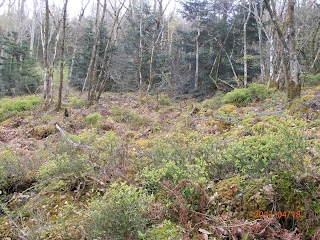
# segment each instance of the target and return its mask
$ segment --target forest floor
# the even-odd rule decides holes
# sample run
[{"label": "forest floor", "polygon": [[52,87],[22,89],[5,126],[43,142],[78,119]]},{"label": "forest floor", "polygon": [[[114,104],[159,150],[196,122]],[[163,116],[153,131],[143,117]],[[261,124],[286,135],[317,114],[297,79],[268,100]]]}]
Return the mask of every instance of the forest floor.
[{"label": "forest floor", "polygon": [[11,239],[320,239],[320,86],[303,89],[301,98],[289,105],[283,92],[273,91],[265,99],[245,104],[223,103],[224,95],[220,93],[200,103],[194,99],[174,100],[164,95],[142,96],[132,93],[119,94],[105,93],[97,104],[89,108],[84,107],[84,97],[75,92],[64,97],[64,111],[56,111],[53,107],[45,110],[40,96],[31,96],[7,99],[0,99],[0,176],[0,239]]}]

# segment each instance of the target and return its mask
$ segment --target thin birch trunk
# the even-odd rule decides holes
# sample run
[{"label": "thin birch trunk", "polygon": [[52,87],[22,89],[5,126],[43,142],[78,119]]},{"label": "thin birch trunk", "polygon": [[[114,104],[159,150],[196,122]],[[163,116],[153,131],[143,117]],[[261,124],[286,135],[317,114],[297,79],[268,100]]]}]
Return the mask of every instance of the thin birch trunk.
[{"label": "thin birch trunk", "polygon": [[48,0],[46,0],[45,3],[45,9],[46,7],[45,16],[44,35],[44,42],[43,46],[44,64],[44,96],[46,107],[49,103],[49,97],[50,91],[49,84],[50,86],[49,74],[50,76],[49,70],[48,55],[49,35],[49,5]]},{"label": "thin birch trunk", "polygon": [[91,75],[92,67],[96,53],[96,50],[98,38],[98,24],[100,12],[100,0],[97,0],[96,18],[95,23],[95,41],[93,46],[90,60],[88,68],[86,77],[81,91],[83,93],[85,89],[87,83],[89,80],[89,86],[90,84],[90,79]]},{"label": "thin birch trunk", "polygon": [[59,91],[57,107],[58,110],[61,109],[62,95],[63,84],[63,80],[64,74],[63,75],[64,67],[64,59],[65,41],[66,26],[67,8],[68,0],[65,0],[65,3],[63,13],[63,20],[62,33],[61,50],[60,69],[60,80]]},{"label": "thin birch trunk", "polygon": [[196,90],[198,89],[199,73],[199,45],[200,29],[200,19],[198,19],[197,35],[196,38],[196,63],[195,76],[195,80],[194,89]]},{"label": "thin birch trunk", "polygon": [[143,6],[141,6],[140,16],[139,33],[139,64],[138,68],[139,82],[139,88],[140,92],[142,88],[142,66],[143,56],[143,52],[142,37],[143,39],[142,33],[143,15]]},{"label": "thin birch trunk", "polygon": [[[265,65],[263,57],[263,46],[262,42],[263,38],[262,33],[262,27],[263,29],[262,22],[263,6],[262,2],[259,2],[259,10],[256,3],[253,3],[254,9],[254,16],[257,24],[259,43],[259,47],[260,65],[260,78],[263,80],[265,80]],[[269,85],[269,82],[268,83]]]},{"label": "thin birch trunk", "polygon": [[35,36],[36,20],[36,4],[34,4],[34,8],[32,20],[32,21],[30,36],[31,34],[30,43],[29,49],[31,57],[33,54],[34,42]]},{"label": "thin birch trunk", "polygon": [[101,39],[102,31],[104,20],[106,13],[106,8],[107,2],[108,1],[104,0],[103,10],[101,18],[97,36],[97,43],[94,61],[92,73],[88,86],[88,94],[87,98],[88,102],[88,106],[91,106],[93,103],[93,99],[92,97],[93,91],[91,91],[95,89],[95,87],[97,79],[97,71],[99,60],[99,56],[101,45]]},{"label": "thin birch trunk", "polygon": [[76,29],[75,38],[74,47],[71,62],[69,73],[67,87],[67,93],[69,92],[70,84],[72,76],[74,64],[77,51],[77,46],[79,35],[80,26],[82,18],[84,14],[85,10],[88,5],[90,1],[91,0],[88,0],[87,4],[82,8],[79,16]]},{"label": "thin birch trunk", "polygon": [[287,36],[289,51],[290,73],[290,79],[288,85],[288,97],[291,101],[292,100],[297,97],[299,97],[301,93],[301,89],[299,77],[298,59],[297,58],[295,35],[294,22],[294,14],[295,0],[288,0],[287,16],[288,36]]},{"label": "thin birch trunk", "polygon": [[250,0],[249,7],[249,11],[246,19],[245,16],[245,1],[243,1],[244,21],[243,31],[244,31],[243,37],[244,45],[244,85],[245,89],[247,87],[248,75],[248,67],[247,44],[247,24],[250,18],[251,12],[251,2]]}]

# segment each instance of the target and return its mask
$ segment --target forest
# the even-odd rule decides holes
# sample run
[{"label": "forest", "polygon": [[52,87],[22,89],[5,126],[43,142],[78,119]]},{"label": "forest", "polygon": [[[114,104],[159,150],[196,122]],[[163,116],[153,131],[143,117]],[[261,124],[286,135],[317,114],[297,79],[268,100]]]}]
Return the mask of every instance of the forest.
[{"label": "forest", "polygon": [[0,240],[80,239],[167,240],[269,239],[320,240],[320,2],[315,0],[57,0],[0,0]]}]

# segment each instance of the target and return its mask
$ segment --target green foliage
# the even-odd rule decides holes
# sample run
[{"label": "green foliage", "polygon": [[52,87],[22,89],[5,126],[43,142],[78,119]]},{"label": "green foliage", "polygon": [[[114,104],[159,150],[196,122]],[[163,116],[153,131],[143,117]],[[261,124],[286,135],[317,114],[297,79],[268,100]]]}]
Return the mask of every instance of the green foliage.
[{"label": "green foliage", "polygon": [[223,177],[225,174],[234,170],[233,163],[227,161],[223,154],[225,150],[223,150],[224,142],[218,140],[222,139],[203,138],[195,132],[192,132],[187,135],[177,135],[165,138],[157,139],[153,142],[153,147],[146,152],[148,160],[148,165],[143,168],[141,174],[143,182],[148,190],[152,192],[157,192],[159,189],[159,183],[170,180],[175,185],[179,184],[183,179],[191,180],[195,182],[204,184],[210,179]]},{"label": "green foliage", "polygon": [[[93,28],[94,30],[94,21],[90,18],[83,26],[80,32],[79,39],[79,43],[81,44],[81,48],[79,48],[76,54],[74,61],[73,72],[70,84],[78,90],[81,90],[86,77],[88,65],[89,65],[93,46],[95,42]],[[99,72],[101,64],[104,54],[104,50],[107,44],[109,36],[107,32],[106,26],[103,26],[100,41],[100,50],[98,54],[99,55],[98,59],[99,63],[97,64],[98,68]],[[71,55],[68,57],[66,57],[66,62],[70,63],[67,65],[71,65]]]},{"label": "green foliage", "polygon": [[138,239],[139,234],[144,232],[151,219],[148,215],[148,209],[150,208],[150,204],[153,200],[153,196],[148,196],[145,190],[131,186],[129,186],[125,183],[113,184],[102,199],[98,199],[91,201],[88,205],[88,211],[85,216],[86,222],[85,226],[89,239]]},{"label": "green foliage", "polygon": [[90,131],[85,132],[78,136],[76,135],[68,135],[68,136],[73,142],[81,144],[87,144],[85,145],[91,144],[97,139],[98,135],[94,129],[88,130]]},{"label": "green foliage", "polygon": [[35,92],[40,83],[41,79],[41,73],[38,68],[34,59],[30,55],[29,47],[29,43],[25,40],[21,41],[18,40],[18,32],[8,32],[5,36],[1,34],[0,41],[0,45],[5,54],[4,56],[1,56],[2,60],[2,65],[0,69],[0,95],[17,95],[25,93],[30,93]]},{"label": "green foliage", "polygon": [[163,105],[168,106],[172,105],[172,103],[169,97],[164,94],[160,94],[158,98],[158,101],[160,105]]},{"label": "green foliage", "polygon": [[100,124],[99,123],[99,122],[102,118],[101,114],[97,113],[94,113],[87,115],[85,119],[85,122],[87,126],[95,127]]},{"label": "green foliage", "polygon": [[15,190],[20,186],[29,181],[31,181],[30,180],[27,175],[28,175],[28,169],[26,165],[21,158],[11,152],[11,151],[7,150],[6,151],[0,152],[0,190],[5,192]]},{"label": "green foliage", "polygon": [[23,158],[19,155],[9,150],[1,149],[4,151],[0,151],[0,191],[5,192],[3,193],[17,191],[21,188],[29,187],[34,180],[34,175],[38,168],[38,161],[34,159],[27,159]]},{"label": "green foliage", "polygon": [[115,116],[115,119],[118,121],[125,123],[131,124],[134,128],[138,128],[144,126],[148,126],[152,120],[148,118],[149,117],[139,115],[139,114],[131,112],[130,110],[116,106],[112,106],[111,110]]},{"label": "green foliage", "polygon": [[141,234],[141,236],[139,236],[143,239],[158,240],[178,239],[183,239],[183,232],[181,227],[167,219],[165,219],[162,224],[157,225],[153,225],[152,228],[149,228],[146,234]]},{"label": "green foliage", "polygon": [[76,155],[68,155],[68,153],[61,154],[57,154],[52,157],[47,163],[41,166],[37,175],[37,178],[41,181],[47,182],[53,179],[61,177],[74,177],[78,179],[85,179],[93,170],[93,165],[90,160],[88,156],[80,154]]},{"label": "green foliage", "polygon": [[224,96],[222,101],[225,103],[233,103],[239,105],[239,106],[244,105],[248,103],[257,102],[263,100],[268,97],[271,92],[272,91],[265,86],[266,85],[260,84],[252,84],[248,87],[250,88],[236,89],[228,93]]},{"label": "green foliage", "polygon": [[108,131],[100,138],[96,139],[96,140],[93,144],[93,148],[95,149],[94,153],[95,159],[99,161],[98,165],[101,167],[106,166],[109,168],[117,166],[117,164],[121,161],[122,157],[121,152],[122,154],[123,148],[122,150],[123,143],[120,138],[116,136],[114,132],[110,131]]},{"label": "green foliage", "polygon": [[319,84],[320,82],[320,72],[319,74],[313,75],[307,75],[306,77],[305,86],[314,86]]},{"label": "green foliage", "polygon": [[23,97],[19,97],[14,100],[15,99],[11,99],[5,98],[0,100],[0,121],[3,121],[9,118],[19,112],[33,109],[37,107],[42,103],[42,99],[38,96],[36,96],[32,95],[32,96]]},{"label": "green foliage", "polygon": [[85,100],[81,98],[73,97],[69,100],[71,101],[67,104],[74,108],[80,108],[84,106],[85,104]]},{"label": "green foliage", "polygon": [[202,107],[205,108],[213,108],[211,109],[218,107],[222,104],[222,99],[224,95],[223,92],[219,91],[217,91],[213,97],[202,102]]},{"label": "green foliage", "polygon": [[284,171],[291,173],[298,173],[304,170],[306,165],[303,158],[306,153],[306,149],[307,143],[301,134],[294,129],[290,129],[286,126],[279,125],[279,130],[276,132],[269,132],[264,135],[251,136],[232,143],[232,144],[227,151],[227,157],[229,161],[235,162],[236,166],[239,168],[240,172],[247,173],[258,176],[265,173]]}]

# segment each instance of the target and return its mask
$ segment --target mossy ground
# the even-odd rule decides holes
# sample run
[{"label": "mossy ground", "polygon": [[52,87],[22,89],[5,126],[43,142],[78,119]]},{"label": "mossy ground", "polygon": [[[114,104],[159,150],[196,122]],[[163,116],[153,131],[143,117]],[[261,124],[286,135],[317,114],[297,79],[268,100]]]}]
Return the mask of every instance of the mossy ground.
[{"label": "mossy ground", "polygon": [[[302,97],[289,105],[281,93],[274,92],[264,100],[237,107],[231,104],[223,105],[221,93],[213,98],[197,104],[198,112],[192,115],[195,100],[172,101],[165,96],[140,96],[136,94],[104,94],[98,104],[86,109],[83,105],[84,96],[77,98],[71,95],[63,100],[68,110],[68,117],[63,111],[57,112],[52,109],[42,110],[29,108],[13,114],[6,108],[6,117],[0,124],[0,147],[2,153],[9,152],[29,168],[11,168],[14,187],[8,188],[8,182],[0,182],[0,200],[3,208],[0,212],[0,239],[18,239],[23,236],[32,239],[82,239],[89,236],[86,232],[88,204],[95,199],[100,199],[109,190],[112,183],[121,182],[145,189],[156,197],[148,208],[149,223],[140,228],[145,230],[134,235],[142,239],[166,239],[175,235],[177,239],[212,239],[233,238],[252,239],[290,236],[294,240],[303,235],[305,239],[310,239],[317,234],[320,218],[319,180],[320,136],[319,109],[320,90],[317,86],[302,90]],[[245,172],[234,158],[232,148],[240,139],[245,140],[253,137],[276,136],[280,125],[302,135],[305,140],[306,150],[302,156],[305,168],[294,174],[289,171],[277,172],[270,166],[268,174],[264,171],[251,175]],[[270,219],[256,219],[256,211],[300,211],[300,218],[294,217]],[[56,122],[75,144],[85,145],[90,148],[75,148],[67,143],[55,127]],[[292,163],[280,163],[290,170]],[[4,164],[0,171],[8,172]]]}]

